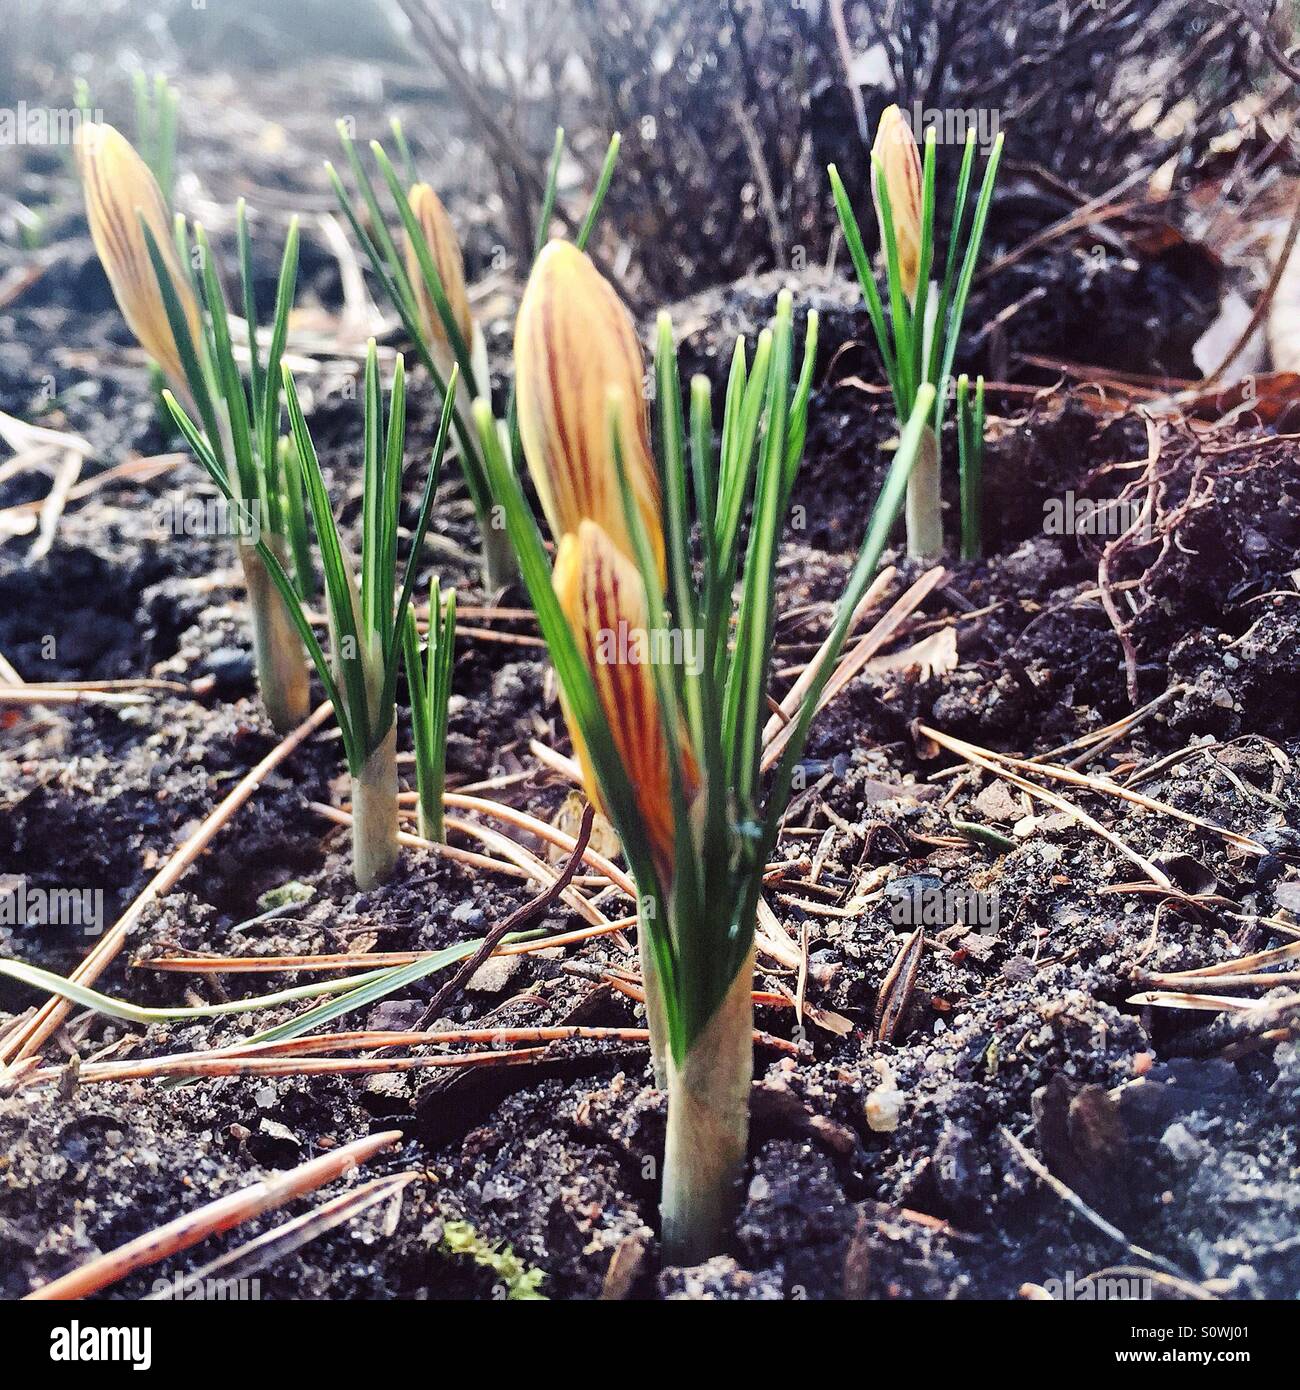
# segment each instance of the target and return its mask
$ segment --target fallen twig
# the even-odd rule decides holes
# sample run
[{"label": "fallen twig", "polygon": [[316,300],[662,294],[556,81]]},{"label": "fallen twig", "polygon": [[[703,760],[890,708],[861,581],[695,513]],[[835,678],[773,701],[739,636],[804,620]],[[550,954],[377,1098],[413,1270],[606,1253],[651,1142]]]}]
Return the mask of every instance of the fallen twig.
[{"label": "fallen twig", "polygon": [[[333,708],[327,701],[286,737],[252,769],[183,842],[116,923],[87,955],[70,977],[77,983],[91,985],[115,958],[147,908],[158,899],[165,897],[234,814],[248,801],[267,776],[330,718]],[[59,1028],[70,1012],[71,1004],[62,998],[50,1000],[38,1010],[28,1026],[0,1046],[0,1063],[10,1064],[33,1054]]]},{"label": "fallen twig", "polygon": [[402,1139],[401,1130],[389,1130],[354,1142],[312,1160],[287,1173],[263,1179],[187,1213],[33,1291],[25,1297],[34,1301],[65,1300],[87,1297],[141,1269],[195,1245],[211,1235],[224,1232],[339,1177]]}]

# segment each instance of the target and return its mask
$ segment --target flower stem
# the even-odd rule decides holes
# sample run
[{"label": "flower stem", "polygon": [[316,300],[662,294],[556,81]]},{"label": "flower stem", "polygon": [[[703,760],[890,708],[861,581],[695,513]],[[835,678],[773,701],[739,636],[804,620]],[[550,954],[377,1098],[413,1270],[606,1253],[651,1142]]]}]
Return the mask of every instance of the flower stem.
[{"label": "flower stem", "polygon": [[942,554],[943,540],[939,456],[938,441],[933,429],[928,427],[923,432],[920,449],[908,483],[905,511],[908,555],[915,558],[931,558]]},{"label": "flower stem", "polygon": [[[262,701],[275,731],[284,734],[297,727],[310,713],[310,692],[305,650],[291,616],[260,554],[254,546],[241,543],[238,547],[251,611],[255,662]],[[267,544],[279,553],[285,549],[278,537],[267,535]]]},{"label": "flower stem", "polygon": [[716,1013],[696,1039],[680,1065],[669,1059],[669,1100],[661,1212],[666,1259],[676,1264],[695,1264],[720,1252],[726,1245],[736,1211],[747,1146],[750,1090],[753,1070],[752,1009],[753,956],[752,946]]},{"label": "flower stem", "polygon": [[481,527],[481,559],[484,591],[490,595],[495,594],[506,587],[517,577],[518,571],[513,549],[507,531],[490,520]]},{"label": "flower stem", "polygon": [[358,888],[368,890],[385,881],[392,874],[398,855],[398,785],[396,759],[396,725],[395,721],[382,740],[369,754],[360,772],[351,780],[354,875]]}]

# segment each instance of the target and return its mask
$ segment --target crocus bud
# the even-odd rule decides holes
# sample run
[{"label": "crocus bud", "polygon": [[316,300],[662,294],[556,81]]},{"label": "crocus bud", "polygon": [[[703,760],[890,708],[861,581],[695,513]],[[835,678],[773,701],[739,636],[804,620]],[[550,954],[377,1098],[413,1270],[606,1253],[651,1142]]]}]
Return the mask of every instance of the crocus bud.
[{"label": "crocus bud", "polygon": [[[419,224],[437,272],[454,321],[467,348],[473,341],[473,324],[467,295],[463,260],[460,246],[446,209],[431,186],[425,183],[417,183],[410,188],[408,199],[413,213]],[[416,295],[421,326],[428,341],[450,354],[451,344],[444,322],[428,289],[415,249],[408,235],[405,239],[405,256],[408,276]]]},{"label": "crocus bud", "polygon": [[[653,653],[645,588],[639,569],[596,522],[584,519],[560,540],[552,578],[557,597],[590,673],[617,752],[635,794],[654,860],[665,885],[671,884],[675,828],[667,741],[664,735],[651,660]],[[597,809],[602,809],[599,787],[586,745],[566,709],[566,718],[588,795]],[[678,742],[688,763],[682,770],[682,786],[689,803],[698,787],[698,771],[683,738]]]},{"label": "crocus bud", "polygon": [[884,214],[879,200],[876,181],[878,167],[889,199],[900,274],[904,291],[909,301],[915,302],[920,260],[922,203],[922,163],[914,134],[897,105],[890,105],[881,115],[872,149],[873,172],[871,186],[883,245],[885,241]]},{"label": "crocus bud", "polygon": [[98,254],[126,323],[144,350],[155,361],[175,388],[189,395],[185,374],[141,223],[147,225],[165,262],[197,352],[200,341],[200,320],[197,302],[177,258],[170,216],[154,175],[128,141],[111,125],[87,122],[80,127],[76,147],[77,163],[84,189],[89,227]]},{"label": "crocus bud", "polygon": [[518,422],[529,469],[557,544],[590,518],[625,556],[636,557],[624,509],[610,431],[610,399],[622,402],[621,451],[629,485],[662,576],[664,555],[658,479],[649,443],[644,397],[645,363],[632,320],[616,294],[585,254],[566,241],[554,240],[542,251],[533,269],[518,314],[514,341]]}]

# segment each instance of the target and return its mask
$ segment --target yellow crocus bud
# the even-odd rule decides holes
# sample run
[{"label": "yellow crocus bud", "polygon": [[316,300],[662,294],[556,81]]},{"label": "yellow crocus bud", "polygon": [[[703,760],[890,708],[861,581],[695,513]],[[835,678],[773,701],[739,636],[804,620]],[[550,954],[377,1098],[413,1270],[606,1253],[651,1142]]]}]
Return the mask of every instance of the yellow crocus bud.
[{"label": "yellow crocus bud", "polygon": [[873,175],[870,183],[883,245],[885,238],[884,218],[877,191],[875,168],[879,168],[889,197],[902,286],[909,301],[915,302],[920,260],[922,204],[922,165],[917,143],[909,124],[897,105],[890,105],[881,115],[872,149]]},{"label": "yellow crocus bud", "polygon": [[659,487],[649,441],[644,399],[645,363],[634,325],[618,296],[585,254],[566,241],[554,240],[544,248],[533,269],[518,313],[514,342],[518,420],[526,461],[557,544],[586,518],[594,521],[625,556],[636,557],[624,510],[610,434],[610,397],[622,402],[622,455],[630,486],[662,577],[664,557]]},{"label": "yellow crocus bud", "polygon": [[[467,348],[473,341],[473,323],[467,294],[462,252],[453,226],[444,206],[431,186],[425,183],[416,183],[409,191],[408,200],[425,239],[455,323]],[[449,354],[451,347],[449,335],[427,286],[415,248],[408,235],[405,239],[405,256],[408,275],[416,296],[421,326],[428,341]]]},{"label": "yellow crocus bud", "polygon": [[80,127],[76,145],[77,162],[85,195],[89,227],[98,254],[126,323],[144,350],[156,362],[174,387],[189,396],[186,378],[141,223],[147,225],[161,253],[189,325],[191,339],[197,352],[201,340],[198,304],[177,258],[170,216],[153,173],[124,136],[109,124],[87,123]]},{"label": "yellow crocus bud", "polygon": [[[651,661],[653,653],[645,588],[639,568],[598,524],[585,518],[560,540],[553,574],[555,593],[589,671],[616,749],[635,794],[654,860],[665,885],[671,884],[675,831],[667,740],[664,736]],[[603,807],[588,750],[566,707],[565,714],[588,796],[599,811]],[[681,780],[689,804],[699,786],[698,770],[683,739],[678,742],[687,761]]]}]

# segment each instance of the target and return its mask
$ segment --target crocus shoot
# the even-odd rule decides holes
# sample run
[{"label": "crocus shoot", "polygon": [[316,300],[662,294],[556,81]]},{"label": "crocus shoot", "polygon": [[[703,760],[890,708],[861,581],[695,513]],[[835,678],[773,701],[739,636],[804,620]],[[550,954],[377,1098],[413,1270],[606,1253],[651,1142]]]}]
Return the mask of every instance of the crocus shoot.
[{"label": "crocus shoot", "polygon": [[418,182],[407,188],[380,143],[372,142],[371,149],[399,215],[401,246],[390,231],[374,185],[342,121],[338,128],[348,168],[360,193],[361,207],[331,165],[326,166],[336,195],[350,225],[440,397],[445,400],[454,366],[459,382],[459,402],[453,421],[462,470],[479,525],[484,588],[493,593],[512,580],[514,569],[509,543],[494,507],[468,405],[478,395],[489,390],[487,355],[483,336],[469,309],[461,249],[446,210],[430,185]]},{"label": "crocus shoot", "polygon": [[422,663],[414,608],[408,608],[404,630],[404,661],[409,689],[414,749],[416,763],[418,833],[424,839],[439,843],[444,841],[443,801],[447,731],[456,622],[456,598],[454,589],[442,598],[436,578],[430,588],[426,648]]},{"label": "crocus shoot", "polygon": [[[565,713],[588,791],[614,823],[637,887],[639,931],[652,1046],[669,1094],[662,1200],[663,1236],[669,1260],[694,1263],[723,1249],[733,1216],[746,1148],[751,1077],[754,934],[759,894],[813,712],[898,514],[933,402],[933,387],[921,388],[834,619],[831,636],[770,782],[761,775],[774,628],[776,564],[782,523],[802,456],[817,319],[810,313],[803,369],[796,378],[792,300],[784,292],[750,362],[743,342],[737,344],[717,446],[708,381],[694,378],[685,420],[671,322],[661,314],[656,351],[656,449],[649,450],[640,351],[631,323],[609,285],[575,246],[553,241],[535,264],[516,327],[516,377],[523,448],[558,545],[553,570],[485,400],[474,405],[484,454],[557,675]],[[747,505],[753,514],[744,544],[739,523]],[[699,524],[700,544],[691,547],[691,510]]]},{"label": "crocus shoot", "polygon": [[[452,364],[458,366],[461,385],[454,428],[463,472],[480,527],[484,588],[494,593],[515,577],[514,559],[487,478],[480,445],[469,412],[470,401],[489,395],[488,364],[483,334],[473,318],[466,293],[462,253],[450,218],[432,186],[416,179],[414,161],[399,123],[394,122],[394,135],[407,178],[405,183],[381,144],[372,141],[370,149],[398,215],[401,242],[390,232],[373,183],[343,123],[338,125],[347,165],[360,196],[360,205],[331,166],[328,171],[338,200],[378,279],[439,393],[444,393]],[[557,131],[543,196],[535,256],[541,250],[554,209],[564,132]],[[591,234],[611,178],[619,147],[617,133],[610,142],[591,204],[577,236],[580,248]],[[508,451],[520,467],[513,398],[502,423]]]},{"label": "crocus shoot", "polygon": [[[283,561],[292,553],[302,590],[309,593],[313,582],[297,471],[282,469],[280,442],[282,401],[279,378],[298,266],[297,219],[290,223],[281,263],[274,317],[263,359],[253,298],[252,255],[244,204],[239,202],[236,221],[243,310],[248,324],[249,378],[246,382],[234,355],[229,314],[211,248],[202,227],[195,225],[192,248],[183,221],[169,217],[161,191],[148,167],[124,137],[109,125],[82,126],[77,155],[92,236],[123,316],[176,395],[198,416],[210,450],[231,482],[231,516],[250,606],[259,690],[275,729],[287,733],[308,715],[309,690],[305,655],[285,605],[267,575],[256,540],[260,536]],[[191,258],[200,266],[197,281],[190,276]]]},{"label": "crocus shoot", "polygon": [[977,377],[973,394],[967,374],[961,374],[956,381],[956,423],[959,453],[962,529],[961,555],[963,559],[977,559],[982,555],[983,477],[985,414],[985,384],[983,375]]},{"label": "crocus shoot", "polygon": [[882,113],[872,151],[872,193],[884,255],[890,326],[851,203],[834,164],[828,169],[834,200],[893,396],[899,428],[911,419],[921,386],[934,387],[933,411],[909,487],[906,509],[908,554],[927,559],[943,551],[940,452],[944,405],[1004,139],[999,132],[990,151],[968,232],[965,223],[975,157],[975,130],[969,131],[958,176],[949,240],[945,249],[942,281],[935,285],[930,278],[935,259],[936,135],[933,127],[927,128],[923,160],[910,124],[896,105]]},{"label": "crocus shoot", "polygon": [[[390,875],[398,857],[396,738],[396,685],[408,612],[452,413],[451,396],[446,399],[408,555],[397,591],[397,537],[403,473],[406,391],[402,361],[398,357],[387,417],[383,409],[376,346],[370,341],[365,368],[362,538],[360,558],[353,562],[341,540],[317,456],[290,371],[282,370],[295,459],[309,503],[321,558],[329,620],[330,656],[325,657],[292,581],[279,558],[263,538],[256,547],[335,708],[351,780],[354,875],[359,889],[371,889]],[[201,431],[169,393],[164,396],[181,431],[225,495],[233,497],[233,482],[209,447]]]}]

